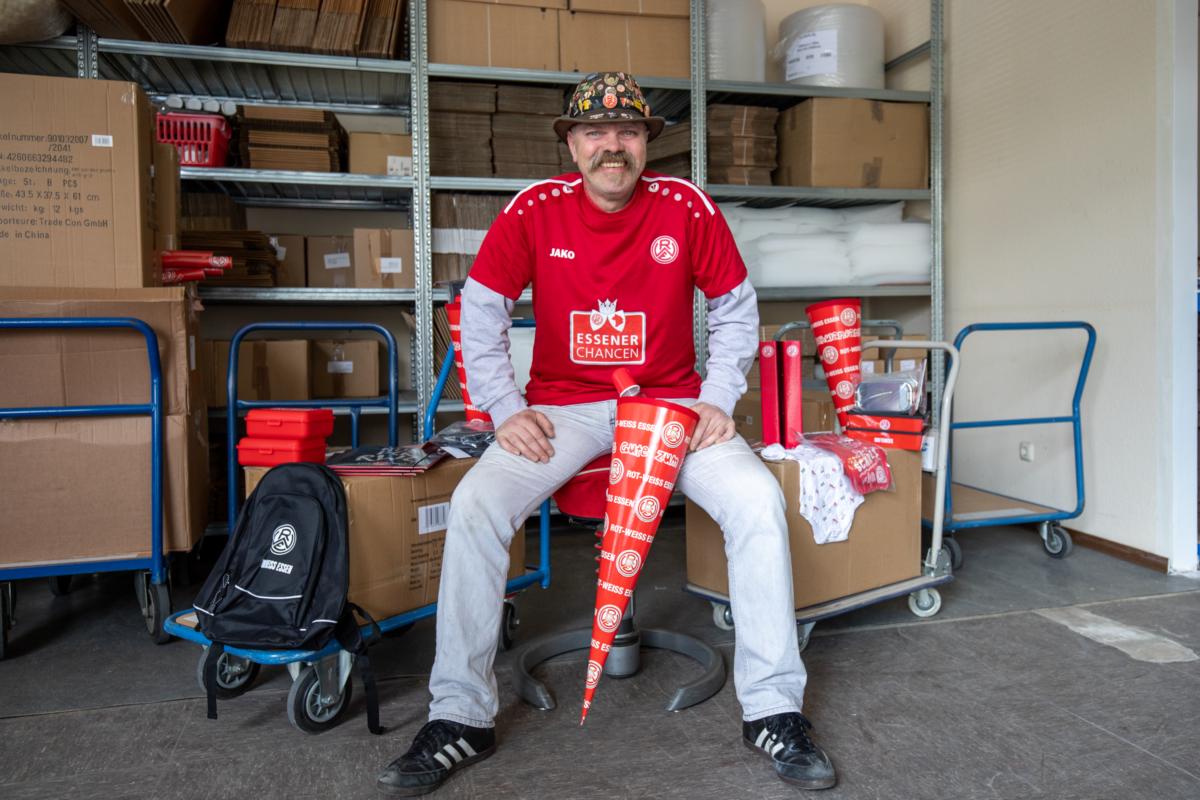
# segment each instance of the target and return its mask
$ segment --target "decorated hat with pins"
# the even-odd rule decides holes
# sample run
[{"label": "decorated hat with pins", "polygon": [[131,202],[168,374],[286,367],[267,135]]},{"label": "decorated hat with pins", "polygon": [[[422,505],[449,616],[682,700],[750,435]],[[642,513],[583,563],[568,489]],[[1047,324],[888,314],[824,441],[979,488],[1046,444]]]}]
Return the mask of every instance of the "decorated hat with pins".
[{"label": "decorated hat with pins", "polygon": [[554,120],[554,130],[563,142],[567,142],[567,132],[573,125],[581,123],[616,123],[624,121],[641,121],[646,123],[648,130],[648,141],[657,137],[665,127],[665,118],[651,116],[650,108],[636,81],[632,76],[622,72],[600,72],[591,74],[579,83],[572,97],[566,114]]}]

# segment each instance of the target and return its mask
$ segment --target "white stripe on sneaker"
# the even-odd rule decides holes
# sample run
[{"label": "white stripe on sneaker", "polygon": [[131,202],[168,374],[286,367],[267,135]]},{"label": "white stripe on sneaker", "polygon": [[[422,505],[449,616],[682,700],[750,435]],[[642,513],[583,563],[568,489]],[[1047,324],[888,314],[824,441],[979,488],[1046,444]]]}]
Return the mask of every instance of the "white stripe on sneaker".
[{"label": "white stripe on sneaker", "polygon": [[448,743],[442,747],[442,751],[446,753],[456,763],[462,760],[465,756],[457,749],[456,749],[452,743]]},{"label": "white stripe on sneaker", "polygon": [[776,743],[770,750],[771,755],[774,756],[777,752],[786,746],[782,743]]},{"label": "white stripe on sneaker", "polygon": [[465,753],[467,757],[472,757],[476,755],[476,752],[463,737],[454,744]]},{"label": "white stripe on sneaker", "polygon": [[768,731],[765,727],[760,733],[755,742],[755,746],[761,748],[768,735]]},{"label": "white stripe on sneaker", "polygon": [[448,758],[441,752],[434,753],[434,758],[440,762],[445,768],[450,769],[453,767],[453,762]]}]

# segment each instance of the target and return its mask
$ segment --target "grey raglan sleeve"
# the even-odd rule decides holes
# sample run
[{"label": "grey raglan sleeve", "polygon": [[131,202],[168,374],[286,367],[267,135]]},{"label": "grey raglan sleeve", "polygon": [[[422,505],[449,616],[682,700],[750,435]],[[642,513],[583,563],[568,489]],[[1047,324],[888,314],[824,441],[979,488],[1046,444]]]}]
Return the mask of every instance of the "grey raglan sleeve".
[{"label": "grey raglan sleeve", "polygon": [[734,407],[747,389],[746,375],[751,367],[757,353],[759,320],[756,291],[746,279],[732,291],[707,301],[708,310],[707,321],[709,331],[707,369],[707,376],[702,385],[699,400],[718,407],[728,415],[732,415]]},{"label": "grey raglan sleeve", "polygon": [[514,305],[512,300],[468,277],[461,298],[461,340],[463,361],[469,384],[469,391],[473,405],[491,415],[494,424],[497,428],[512,415],[526,408],[526,404],[515,383],[514,371],[509,356],[510,340],[507,332],[512,324],[511,315]]}]

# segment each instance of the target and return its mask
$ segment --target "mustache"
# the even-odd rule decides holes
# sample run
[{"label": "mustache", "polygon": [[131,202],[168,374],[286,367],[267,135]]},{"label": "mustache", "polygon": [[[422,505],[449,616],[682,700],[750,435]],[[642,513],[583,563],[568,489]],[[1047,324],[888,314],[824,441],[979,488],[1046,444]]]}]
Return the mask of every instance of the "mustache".
[{"label": "mustache", "polygon": [[626,168],[632,169],[636,167],[636,163],[631,155],[625,152],[610,152],[606,151],[595,154],[589,161],[589,169],[594,170],[598,169],[603,161],[621,161]]}]

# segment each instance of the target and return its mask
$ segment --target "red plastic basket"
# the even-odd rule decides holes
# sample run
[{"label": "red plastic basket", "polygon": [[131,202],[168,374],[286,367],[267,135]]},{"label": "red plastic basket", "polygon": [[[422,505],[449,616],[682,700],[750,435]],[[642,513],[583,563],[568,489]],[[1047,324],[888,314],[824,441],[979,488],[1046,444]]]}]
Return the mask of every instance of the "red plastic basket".
[{"label": "red plastic basket", "polygon": [[229,123],[222,117],[195,114],[169,113],[157,117],[158,142],[174,144],[179,152],[181,166],[224,167],[231,133]]}]

